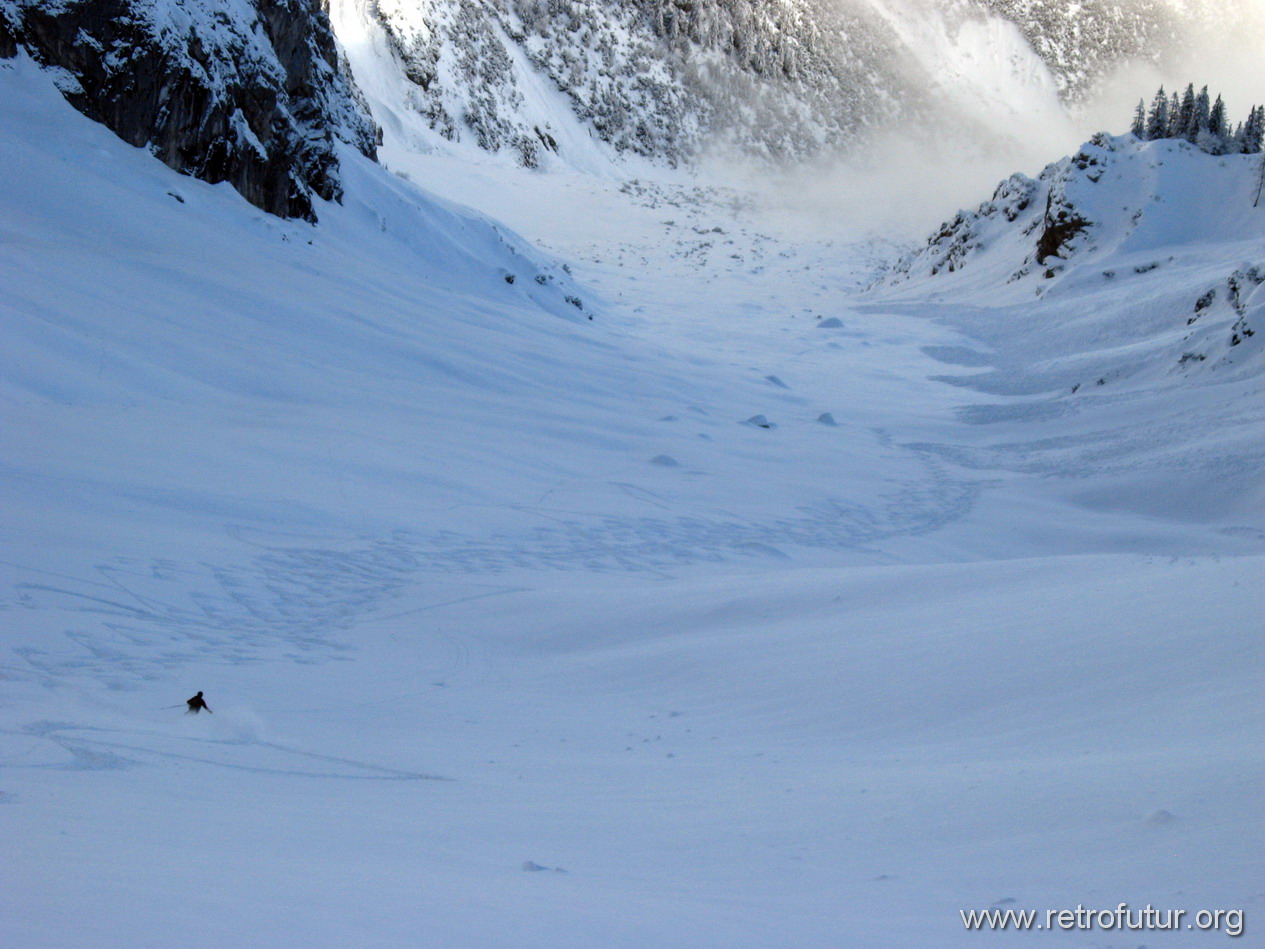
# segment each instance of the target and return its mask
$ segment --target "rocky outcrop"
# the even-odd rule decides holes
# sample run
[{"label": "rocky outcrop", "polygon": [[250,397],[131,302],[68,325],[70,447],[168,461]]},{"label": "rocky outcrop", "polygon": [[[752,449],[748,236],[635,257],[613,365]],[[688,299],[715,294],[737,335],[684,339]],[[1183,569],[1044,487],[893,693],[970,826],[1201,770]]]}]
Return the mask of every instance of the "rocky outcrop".
[{"label": "rocky outcrop", "polygon": [[210,182],[228,182],[254,205],[279,216],[316,220],[315,199],[340,199],[336,138],[351,144],[365,155],[374,156],[378,134],[340,63],[335,40],[319,0],[260,0],[234,5],[195,0],[177,4],[151,0],[88,0],[50,3],[45,0],[0,0],[0,56],[12,56],[21,48],[46,67],[57,67],[61,91],[74,106],[137,147],[145,146],[170,167]]}]

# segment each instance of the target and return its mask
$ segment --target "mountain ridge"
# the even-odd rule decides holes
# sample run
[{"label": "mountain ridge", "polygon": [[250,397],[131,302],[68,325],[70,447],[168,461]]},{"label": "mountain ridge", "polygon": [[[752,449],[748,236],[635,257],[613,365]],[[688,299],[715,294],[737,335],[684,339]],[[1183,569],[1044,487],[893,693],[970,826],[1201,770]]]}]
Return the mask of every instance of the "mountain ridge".
[{"label": "mountain ridge", "polygon": [[[533,168],[556,161],[587,169],[632,158],[669,166],[692,165],[715,147],[772,164],[846,153],[871,133],[936,121],[978,127],[986,106],[949,84],[971,73],[970,58],[1006,34],[988,79],[1053,101],[1076,102],[1110,71],[1129,61],[1159,62],[1182,41],[1188,22],[1176,7],[1153,0],[1124,4],[1054,0],[958,0],[937,6],[913,0],[735,2],[666,0],[500,0],[470,6],[451,0],[332,0],[251,0],[226,7],[202,1],[110,0],[106,3],[0,0],[0,56],[24,48],[45,65],[62,69],[64,94],[80,109],[177,169],[210,181],[228,180],[251,202],[275,214],[315,219],[317,203],[340,198],[335,139],[373,156],[385,133],[405,136],[407,148],[440,149],[462,142]],[[390,97],[368,104],[359,87],[381,69],[395,72]]]}]

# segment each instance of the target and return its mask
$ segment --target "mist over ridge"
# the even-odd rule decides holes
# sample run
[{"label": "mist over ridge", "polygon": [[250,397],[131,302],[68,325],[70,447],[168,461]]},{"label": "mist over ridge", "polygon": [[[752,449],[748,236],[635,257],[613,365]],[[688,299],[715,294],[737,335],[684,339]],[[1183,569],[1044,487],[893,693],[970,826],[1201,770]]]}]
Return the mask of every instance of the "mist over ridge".
[{"label": "mist over ridge", "polygon": [[335,32],[347,49],[352,73],[385,133],[386,153],[482,153],[531,168],[561,167],[619,177],[673,167],[769,193],[770,203],[827,223],[845,216],[855,226],[927,226],[928,219],[977,202],[1014,170],[1034,173],[1101,130],[1124,132],[1135,102],[1161,83],[1211,82],[1245,110],[1256,79],[1251,68],[1255,37],[1265,37],[1259,13],[1242,0],[1187,3],[1153,0],[1120,3],[1017,0],[780,0],[774,3],[646,0],[609,4],[586,0],[502,0],[475,8],[449,2],[337,0],[330,6]]},{"label": "mist over ridge", "polygon": [[[746,181],[762,183],[767,203],[826,228],[842,226],[853,232],[876,231],[921,237],[931,218],[974,206],[1014,171],[1036,175],[1047,164],[1071,153],[1096,133],[1123,134],[1139,99],[1148,101],[1159,85],[1176,92],[1192,82],[1223,95],[1236,122],[1265,97],[1258,56],[1265,43],[1265,7],[1246,0],[1137,0],[1122,3],[1021,0],[828,0],[822,7],[881,13],[899,49],[908,95],[900,104],[916,113],[913,118],[866,130],[847,150],[787,163],[770,185],[767,172],[746,174]],[[731,151],[727,171],[739,168]]]}]

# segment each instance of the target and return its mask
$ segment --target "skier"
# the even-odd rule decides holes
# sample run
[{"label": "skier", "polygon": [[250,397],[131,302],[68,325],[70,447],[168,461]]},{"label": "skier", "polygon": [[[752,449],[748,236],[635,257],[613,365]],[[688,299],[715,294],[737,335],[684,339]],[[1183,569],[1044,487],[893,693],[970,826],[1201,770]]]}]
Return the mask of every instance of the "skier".
[{"label": "skier", "polygon": [[211,714],[211,709],[207,705],[203,698],[203,692],[199,691],[196,695],[187,700],[188,710],[185,714],[195,714],[204,709]]}]

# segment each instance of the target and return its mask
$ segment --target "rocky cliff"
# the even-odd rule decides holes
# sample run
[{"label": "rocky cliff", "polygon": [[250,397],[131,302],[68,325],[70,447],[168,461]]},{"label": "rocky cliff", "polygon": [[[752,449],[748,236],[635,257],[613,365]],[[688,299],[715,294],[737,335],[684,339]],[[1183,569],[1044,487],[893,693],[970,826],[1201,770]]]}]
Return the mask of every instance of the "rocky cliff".
[{"label": "rocky cliff", "polygon": [[251,0],[235,3],[189,0],[178,3],[161,0],[0,0],[0,55],[13,56],[23,49],[43,65],[57,69],[59,87],[73,105],[135,146],[148,148],[168,166],[210,182],[228,182],[253,204],[279,216],[316,220],[315,199],[336,200],[341,196],[336,141],[347,142],[366,155],[374,155],[378,132],[357,99],[320,0]]}]

